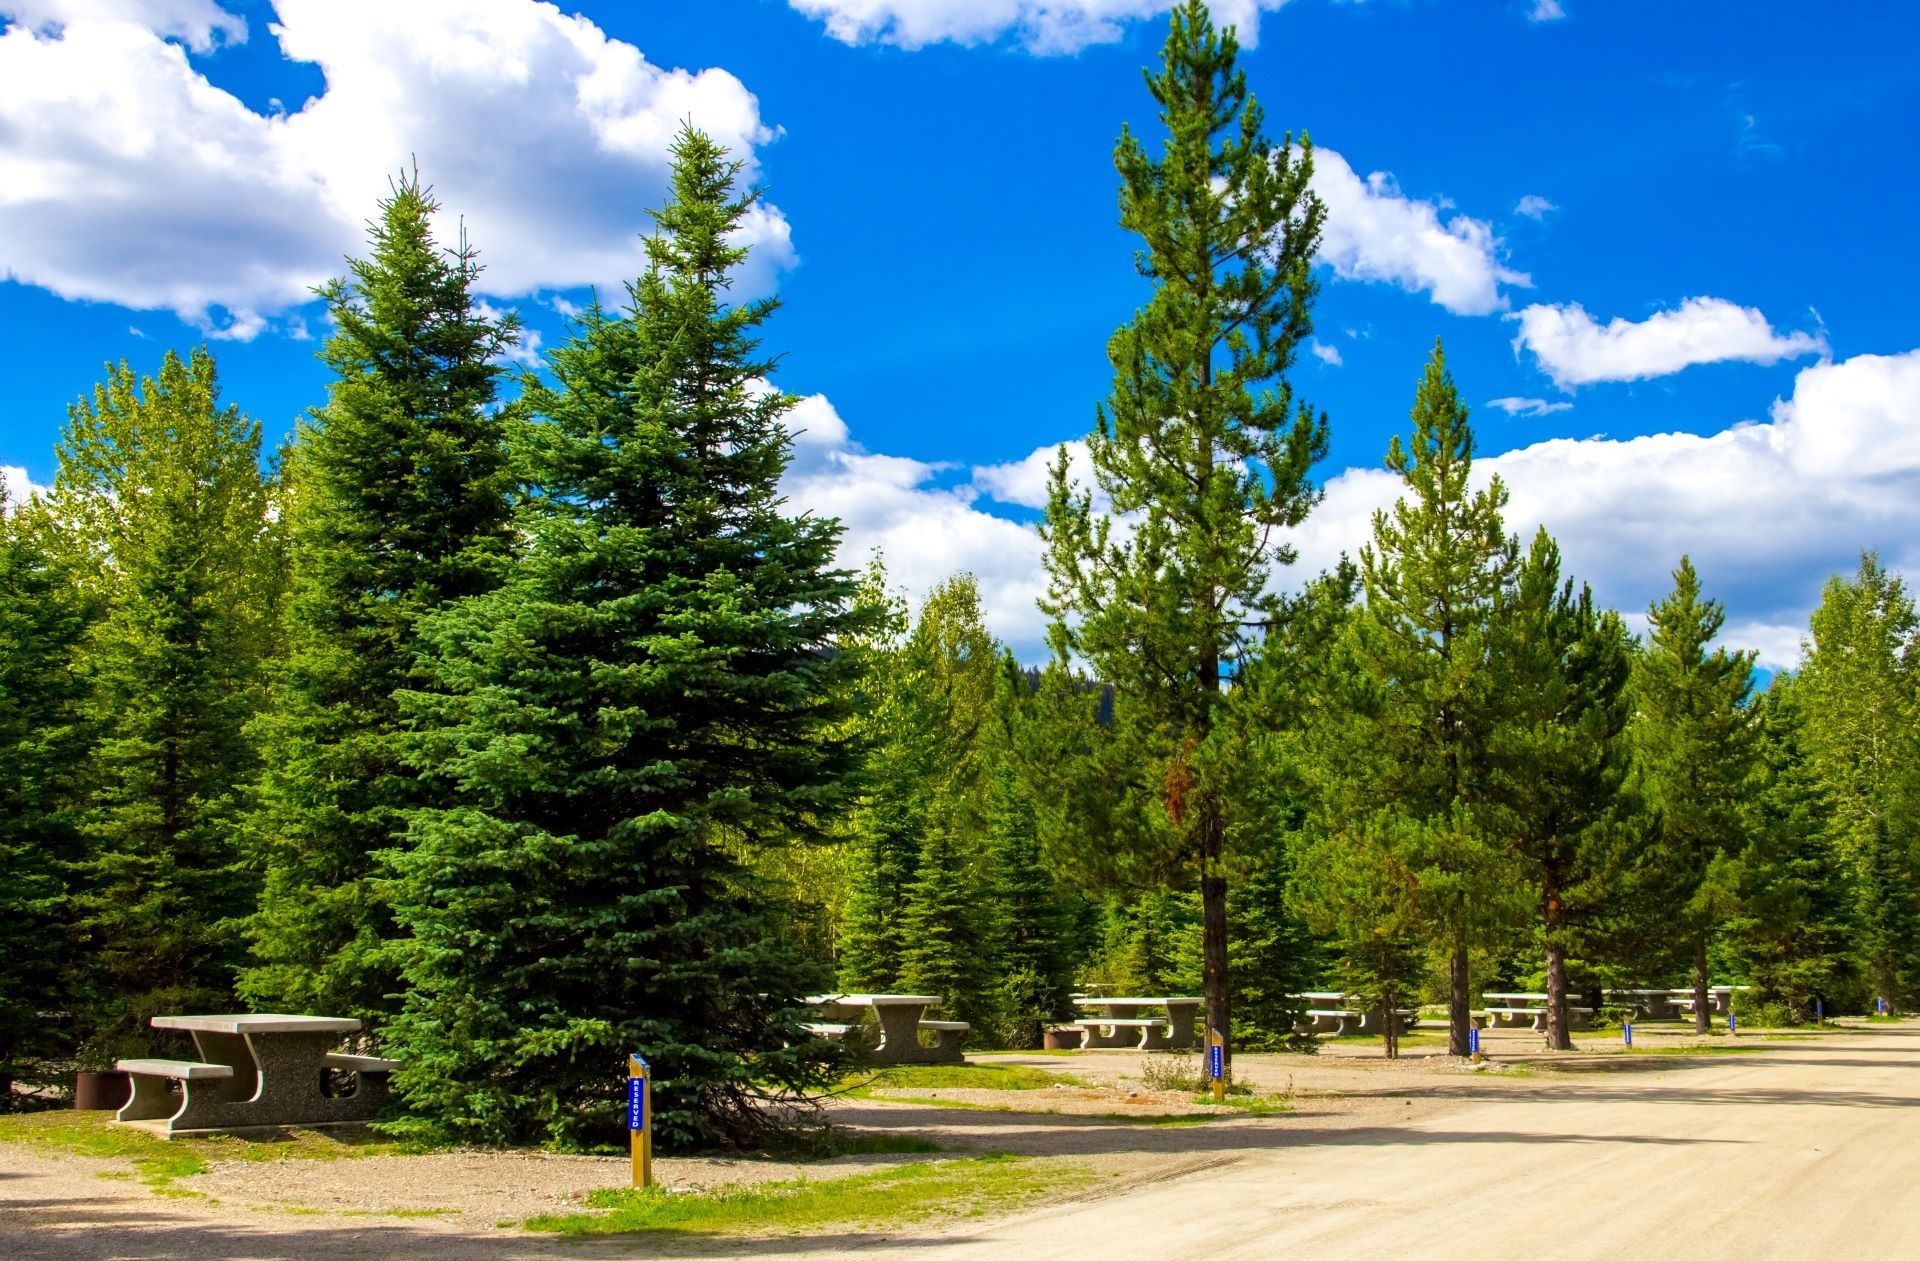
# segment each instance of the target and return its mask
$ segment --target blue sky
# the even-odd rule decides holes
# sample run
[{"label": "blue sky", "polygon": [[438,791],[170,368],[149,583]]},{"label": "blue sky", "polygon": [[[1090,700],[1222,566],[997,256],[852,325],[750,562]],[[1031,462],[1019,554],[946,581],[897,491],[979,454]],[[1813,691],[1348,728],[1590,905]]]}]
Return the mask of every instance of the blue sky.
[{"label": "blue sky", "polygon": [[[212,338],[228,395],[277,436],[325,393],[308,286],[337,269],[390,173],[414,158],[483,252],[492,304],[518,308],[545,348],[564,338],[568,307],[630,275],[673,123],[688,115],[734,146],[769,192],[743,288],[784,298],[770,337],[781,386],[805,397],[791,497],[848,521],[848,560],[882,546],[896,579],[916,594],[957,568],[980,575],[994,628],[1032,656],[1040,628],[1034,514],[1041,452],[1084,434],[1109,381],[1103,345],[1142,297],[1116,217],[1111,150],[1121,122],[1152,128],[1140,74],[1165,36],[1164,4],[1143,0],[736,0],[540,5],[527,0],[0,0],[0,317],[13,349],[0,422],[0,464],[44,484],[66,406],[115,358],[149,368],[165,348]],[[1252,40],[1243,62],[1275,135],[1305,128],[1322,152],[1317,183],[1330,209],[1316,345],[1295,380],[1332,420],[1326,503],[1298,539],[1309,570],[1364,542],[1368,512],[1393,494],[1377,465],[1435,336],[1443,338],[1494,470],[1512,485],[1514,530],[1546,522],[1605,600],[1642,610],[1685,549],[1730,608],[1729,639],[1787,666],[1822,579],[1867,546],[1908,568],[1920,514],[1920,248],[1909,225],[1920,182],[1906,158],[1920,105],[1920,13],[1907,5],[1663,4],[1565,0],[1221,0]]]}]

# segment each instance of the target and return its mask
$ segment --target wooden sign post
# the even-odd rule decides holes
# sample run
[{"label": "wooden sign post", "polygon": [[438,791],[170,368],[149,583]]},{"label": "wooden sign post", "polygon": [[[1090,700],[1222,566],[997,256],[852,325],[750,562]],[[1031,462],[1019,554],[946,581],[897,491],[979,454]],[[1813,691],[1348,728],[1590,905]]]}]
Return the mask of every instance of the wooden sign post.
[{"label": "wooden sign post", "polygon": [[651,1136],[652,1114],[650,1094],[650,1067],[644,1058],[636,1054],[629,1056],[628,1127],[630,1134],[632,1173],[632,1185],[638,1189],[652,1186],[652,1149]]}]

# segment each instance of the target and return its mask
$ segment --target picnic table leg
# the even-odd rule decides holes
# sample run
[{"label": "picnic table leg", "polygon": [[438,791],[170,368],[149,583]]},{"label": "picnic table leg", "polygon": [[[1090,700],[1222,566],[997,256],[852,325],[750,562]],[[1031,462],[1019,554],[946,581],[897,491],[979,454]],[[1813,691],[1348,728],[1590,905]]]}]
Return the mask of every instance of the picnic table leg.
[{"label": "picnic table leg", "polygon": [[127,1102],[116,1112],[115,1119],[120,1122],[166,1119],[173,1116],[181,1106],[182,1101],[174,1096],[167,1086],[168,1078],[151,1074],[135,1073],[130,1075],[131,1094]]},{"label": "picnic table leg", "polygon": [[1167,1036],[1167,1049],[1184,1050],[1196,1044],[1195,1032],[1198,1010],[1196,1006],[1185,1004],[1168,1004],[1169,1032]]},{"label": "picnic table leg", "polygon": [[917,1062],[927,1058],[926,1051],[920,1046],[918,1025],[925,1007],[911,1004],[877,1005],[872,1009],[882,1032],[881,1043],[870,1056],[875,1063],[900,1064]]},{"label": "picnic table leg", "polygon": [[244,1035],[206,1031],[193,1031],[192,1036],[201,1062],[225,1065],[233,1069],[233,1077],[199,1082],[193,1093],[204,1102],[242,1103],[252,1099],[258,1091],[259,1077],[258,1068]]}]

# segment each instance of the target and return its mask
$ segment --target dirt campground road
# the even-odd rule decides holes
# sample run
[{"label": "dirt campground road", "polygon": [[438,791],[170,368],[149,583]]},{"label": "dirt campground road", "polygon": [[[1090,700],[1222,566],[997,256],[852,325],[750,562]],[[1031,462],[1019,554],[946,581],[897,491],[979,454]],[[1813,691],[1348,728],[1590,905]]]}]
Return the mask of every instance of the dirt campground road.
[{"label": "dirt campground road", "polygon": [[[1686,1258],[1920,1258],[1920,1024],[1905,1023],[1774,1045],[1753,1055],[1586,1057],[1534,1074],[1470,1074],[1443,1060],[1406,1068],[1337,1058],[1248,1060],[1249,1070],[1296,1083],[1297,1110],[1280,1116],[1175,1129],[1056,1124],[1059,1147],[1026,1115],[878,1104],[848,1116],[852,1124],[935,1134],[949,1150],[1028,1150],[1125,1164],[1100,1193],[1000,1219],[951,1218],[924,1226],[778,1239],[632,1237],[567,1241],[481,1224],[484,1210],[428,1220],[245,1204],[214,1180],[200,1198],[159,1197],[98,1161],[0,1146],[0,1259],[7,1261],[254,1261],[417,1258],[427,1261],[501,1261],[553,1257],[864,1255],[927,1258],[1263,1258],[1291,1253],[1351,1255],[1545,1250],[1566,1261],[1682,1250]],[[447,1155],[334,1162],[332,1177],[378,1177],[403,1193]],[[491,1165],[502,1185],[532,1181],[531,1165]],[[605,1178],[605,1167],[560,1166],[563,1178]]]}]

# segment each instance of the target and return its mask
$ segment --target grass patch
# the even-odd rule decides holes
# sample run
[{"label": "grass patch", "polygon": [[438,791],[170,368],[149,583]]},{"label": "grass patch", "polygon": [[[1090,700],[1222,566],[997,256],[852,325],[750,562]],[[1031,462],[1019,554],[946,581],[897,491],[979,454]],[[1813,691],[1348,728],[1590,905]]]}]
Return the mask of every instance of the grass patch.
[{"label": "grass patch", "polygon": [[0,1142],[17,1143],[43,1151],[131,1161],[138,1180],[159,1192],[174,1194],[190,1194],[171,1186],[176,1180],[205,1173],[211,1160],[320,1160],[409,1153],[420,1149],[352,1129],[327,1131],[295,1130],[265,1138],[218,1136],[164,1140],[143,1130],[109,1124],[110,1113],[58,1110],[0,1116]]},{"label": "grass patch", "polygon": [[1024,1090],[1047,1089],[1056,1085],[1081,1086],[1085,1081],[1068,1074],[1056,1073],[1024,1065],[951,1064],[947,1065],[903,1065],[888,1067],[847,1079],[847,1083],[862,1089],[949,1089]]},{"label": "grass patch", "polygon": [[1292,1111],[1291,1104],[1276,1096],[1237,1096],[1230,1094],[1217,1104],[1209,1092],[1194,1095],[1193,1103],[1227,1107],[1249,1116],[1265,1116],[1285,1114]]},{"label": "grass patch", "polygon": [[730,1234],[783,1233],[872,1224],[889,1226],[949,1213],[976,1216],[1022,1208],[1049,1193],[1086,1184],[1095,1176],[1082,1166],[1040,1163],[1002,1155],[970,1159],[921,1162],[831,1181],[800,1179],[695,1192],[672,1192],[660,1188],[598,1190],[586,1197],[587,1208],[602,1211],[537,1217],[526,1222],[527,1229],[573,1236],[665,1232]]}]

